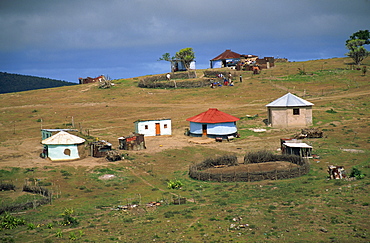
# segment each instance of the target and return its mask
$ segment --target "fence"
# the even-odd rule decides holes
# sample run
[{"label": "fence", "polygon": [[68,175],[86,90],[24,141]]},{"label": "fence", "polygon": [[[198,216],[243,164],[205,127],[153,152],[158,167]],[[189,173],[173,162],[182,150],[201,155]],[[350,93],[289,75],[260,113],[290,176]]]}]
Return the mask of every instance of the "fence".
[{"label": "fence", "polygon": [[[214,167],[213,163],[206,162],[206,160],[201,163],[189,166],[189,176],[194,179],[206,181],[231,182],[239,181],[240,182],[249,182],[265,180],[276,180],[293,178],[301,176],[306,174],[310,171],[310,166],[308,160],[302,158],[298,159],[296,157],[289,160],[288,156],[282,156],[280,161],[284,160],[298,165],[299,166],[294,168],[290,168],[287,170],[278,170],[255,172],[248,172],[242,171],[238,172],[237,169],[233,172],[223,173],[214,173],[203,171],[208,168]],[[259,162],[252,162],[257,163],[269,162],[267,161],[259,160]],[[224,165],[227,163],[223,163]],[[233,165],[237,167],[237,165]],[[219,163],[220,166],[220,160]]]},{"label": "fence", "polygon": [[199,79],[194,79],[188,80],[190,79],[178,81],[160,81],[142,80],[139,82],[138,87],[143,88],[191,88],[195,88],[209,86],[210,82],[209,81],[202,78],[197,78]]},{"label": "fence", "polygon": [[[24,210],[37,207],[46,204],[51,204],[52,200],[52,192],[49,190],[45,188],[38,186],[30,186],[26,184],[26,185],[23,186],[23,191],[41,195],[43,197],[42,199],[32,200],[28,201],[24,203],[11,204],[7,205],[1,205],[0,208],[0,214],[4,213],[5,212],[10,212]],[[3,185],[12,185],[9,190],[15,190],[15,185],[14,185],[7,183],[1,183],[0,187],[3,187]]]}]

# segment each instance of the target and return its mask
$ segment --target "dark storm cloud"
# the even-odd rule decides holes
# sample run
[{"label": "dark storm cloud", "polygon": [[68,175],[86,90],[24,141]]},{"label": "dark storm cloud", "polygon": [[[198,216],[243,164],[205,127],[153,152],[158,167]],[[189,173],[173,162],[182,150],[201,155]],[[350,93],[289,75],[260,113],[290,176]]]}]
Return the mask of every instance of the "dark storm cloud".
[{"label": "dark storm cloud", "polygon": [[168,72],[168,63],[155,61],[165,52],[174,53],[183,47],[193,47],[196,53],[198,68],[208,68],[208,60],[227,49],[231,49],[239,53],[286,57],[290,59],[303,60],[343,56],[346,51],[344,44],[351,34],[361,29],[368,29],[370,4],[368,0],[347,1],[341,0],[328,0],[324,1],[312,0],[273,0],[257,1],[235,0],[224,1],[216,0],[191,0],[185,1],[163,0],[114,0],[104,1],[92,0],[78,1],[2,0],[0,4],[0,63],[3,71],[23,73],[44,76],[72,81],[76,81],[78,77],[86,74],[91,76],[110,73],[113,78],[118,78],[164,72]]}]

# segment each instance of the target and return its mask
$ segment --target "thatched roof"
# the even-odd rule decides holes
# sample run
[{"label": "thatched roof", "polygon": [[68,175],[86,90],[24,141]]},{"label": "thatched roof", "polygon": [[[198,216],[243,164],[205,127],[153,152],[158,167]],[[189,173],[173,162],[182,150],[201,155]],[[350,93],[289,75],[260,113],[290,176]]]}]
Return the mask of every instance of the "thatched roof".
[{"label": "thatched roof", "polygon": [[51,145],[61,145],[80,144],[86,141],[85,140],[85,139],[79,137],[68,133],[64,131],[62,131],[42,141],[42,144]]}]

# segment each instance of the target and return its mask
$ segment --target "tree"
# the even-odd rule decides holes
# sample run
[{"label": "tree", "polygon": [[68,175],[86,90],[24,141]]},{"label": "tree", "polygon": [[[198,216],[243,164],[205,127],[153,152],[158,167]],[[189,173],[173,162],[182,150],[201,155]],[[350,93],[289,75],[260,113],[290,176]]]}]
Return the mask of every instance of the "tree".
[{"label": "tree", "polygon": [[365,42],[365,40],[358,39],[356,40],[349,40],[346,45],[347,49],[349,49],[349,52],[345,54],[354,60],[353,61],[356,65],[360,65],[361,63],[366,57],[370,55],[370,52],[366,50],[367,49],[363,46]]},{"label": "tree", "polygon": [[351,38],[346,41],[346,48],[350,50],[349,51],[346,55],[353,59],[353,60],[356,65],[360,65],[363,60],[368,56],[370,55],[370,52],[362,45],[370,44],[370,32],[367,30],[360,30],[349,37]]},{"label": "tree", "polygon": [[358,30],[360,31],[356,32],[350,36],[350,39],[346,41],[346,43],[351,40],[362,39],[360,40],[365,40],[365,44],[370,44],[370,34],[369,30]]},{"label": "tree", "polygon": [[167,61],[171,63],[171,72],[173,72],[173,70],[172,70],[174,66],[175,57],[171,57],[170,53],[166,53],[162,55],[163,56],[159,58],[158,61]]},{"label": "tree", "polygon": [[190,68],[190,64],[194,61],[195,57],[195,55],[193,49],[193,48],[188,47],[190,48],[185,48],[180,50],[180,51],[176,53],[175,57],[182,62],[187,70],[191,69]]}]

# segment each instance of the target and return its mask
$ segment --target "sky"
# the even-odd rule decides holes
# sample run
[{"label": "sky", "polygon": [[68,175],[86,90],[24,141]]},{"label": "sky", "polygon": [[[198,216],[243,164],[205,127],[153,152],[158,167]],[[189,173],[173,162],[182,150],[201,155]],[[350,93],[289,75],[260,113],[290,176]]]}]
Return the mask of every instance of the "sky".
[{"label": "sky", "polygon": [[351,35],[359,30],[370,30],[370,0],[213,0],[43,0],[0,0],[0,71],[4,72],[43,77],[78,83],[78,77],[96,77],[104,74],[112,79],[129,78],[170,72],[169,62],[157,60],[165,53],[173,55],[181,49],[191,47],[195,51],[196,69],[209,68],[209,60],[229,49],[240,54],[252,54],[260,57],[271,56],[278,58],[287,58],[291,61],[300,61],[344,57],[346,52],[345,42]]}]

